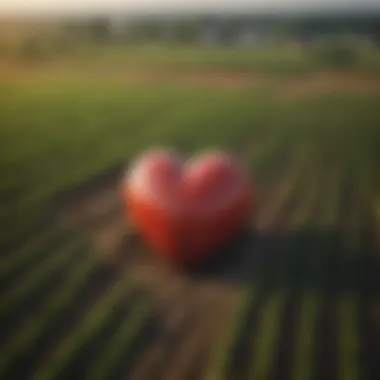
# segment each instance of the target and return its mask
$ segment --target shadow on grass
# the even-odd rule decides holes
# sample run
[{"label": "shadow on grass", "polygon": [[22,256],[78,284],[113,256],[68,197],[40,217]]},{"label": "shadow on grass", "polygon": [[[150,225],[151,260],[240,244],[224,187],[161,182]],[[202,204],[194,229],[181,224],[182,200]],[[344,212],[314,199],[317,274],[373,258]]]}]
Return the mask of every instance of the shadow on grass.
[{"label": "shadow on grass", "polygon": [[[310,228],[306,228],[297,231],[264,235],[256,233],[245,233],[235,239],[215,260],[204,264],[194,275],[202,277],[212,278],[218,281],[229,281],[248,286],[253,285],[257,290],[255,297],[251,299],[243,316],[243,326],[236,336],[228,368],[229,378],[247,378],[252,369],[256,336],[262,333],[262,317],[268,302],[278,296],[284,302],[279,321],[280,325],[279,332],[273,354],[273,363],[271,379],[292,380],[293,347],[299,333],[299,323],[301,303],[316,296],[321,302],[316,310],[315,341],[316,378],[336,380],[338,371],[338,354],[343,337],[338,334],[338,325],[342,316],[341,302],[343,294],[358,304],[353,312],[358,314],[358,326],[350,327],[357,330],[359,335],[353,344],[358,344],[358,362],[364,378],[375,379],[379,372],[378,365],[379,345],[375,337],[377,329],[372,320],[371,311],[373,303],[380,296],[380,282],[378,278],[380,271],[379,262],[375,257],[370,237],[364,232],[360,243],[356,249],[347,248],[346,236],[340,230],[320,231]],[[346,315],[349,321],[356,316]]]},{"label": "shadow on grass", "polygon": [[262,288],[288,290],[300,288],[307,290],[355,291],[360,289],[367,293],[375,293],[379,291],[376,279],[380,269],[379,264],[374,258],[374,253],[367,237],[363,236],[360,246],[353,249],[347,248],[344,236],[340,230],[321,231],[311,228],[305,228],[296,231],[261,234],[257,232],[242,232],[221,251],[217,253],[211,259],[189,272],[196,278],[205,278],[240,284],[256,284]]}]

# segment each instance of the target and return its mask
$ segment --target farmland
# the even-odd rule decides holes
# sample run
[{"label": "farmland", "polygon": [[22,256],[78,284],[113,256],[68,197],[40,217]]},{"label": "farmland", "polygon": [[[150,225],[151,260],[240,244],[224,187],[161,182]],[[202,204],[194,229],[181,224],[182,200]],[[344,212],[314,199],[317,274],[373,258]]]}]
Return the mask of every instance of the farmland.
[{"label": "farmland", "polygon": [[[231,72],[223,66],[223,55],[205,67],[191,61],[188,67],[176,56],[163,68],[155,62],[156,70],[138,63],[123,69],[118,51],[111,53],[106,60],[96,56],[93,65],[51,62],[22,68],[3,63],[0,78],[1,239],[0,278],[0,379],[216,379],[362,380],[379,378],[380,286],[379,222],[378,207],[380,196],[380,77],[375,73],[318,71],[273,75],[243,70],[244,62],[238,61]],[[247,231],[222,252],[220,258],[190,274],[174,271],[158,262],[124,218],[118,192],[124,170],[137,154],[152,146],[172,146],[186,156],[211,147],[220,147],[242,156],[254,180],[258,203]]]}]

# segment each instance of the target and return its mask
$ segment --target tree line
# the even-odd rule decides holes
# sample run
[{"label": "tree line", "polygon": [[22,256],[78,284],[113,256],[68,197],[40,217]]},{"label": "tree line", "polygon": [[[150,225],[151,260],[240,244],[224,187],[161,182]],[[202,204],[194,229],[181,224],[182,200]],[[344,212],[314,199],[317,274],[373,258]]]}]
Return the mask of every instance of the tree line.
[{"label": "tree line", "polygon": [[105,43],[117,40],[133,42],[152,41],[175,41],[189,43],[198,41],[203,33],[211,31],[217,33],[221,41],[228,41],[232,40],[242,33],[248,30],[280,36],[310,37],[328,34],[338,34],[347,33],[368,36],[378,43],[380,39],[380,14],[371,14],[369,15],[325,15],[303,16],[276,16],[254,15],[231,16],[209,15],[181,17],[157,17],[151,16],[128,18],[124,21],[120,21],[116,24],[112,18],[100,17],[92,19],[67,22],[64,26],[64,31],[74,37],[82,36],[100,43]]}]

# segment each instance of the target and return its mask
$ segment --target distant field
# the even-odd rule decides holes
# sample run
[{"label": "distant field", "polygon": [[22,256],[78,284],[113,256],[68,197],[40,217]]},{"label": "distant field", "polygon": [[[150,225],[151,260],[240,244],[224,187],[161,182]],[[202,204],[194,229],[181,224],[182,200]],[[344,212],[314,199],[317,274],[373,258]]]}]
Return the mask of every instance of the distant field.
[{"label": "distant field", "polygon": [[20,64],[42,62],[76,62],[81,61],[85,67],[112,64],[121,67],[138,67],[151,68],[163,70],[216,69],[232,72],[254,72],[279,76],[288,75],[302,75],[312,73],[317,73],[333,69],[343,69],[353,72],[365,74],[380,74],[380,50],[377,46],[353,45],[337,53],[327,46],[313,45],[302,47],[296,43],[284,43],[273,45],[255,47],[233,46],[213,46],[191,45],[161,44],[143,44],[135,45],[118,43],[108,46],[100,47],[74,41],[64,44],[49,42],[48,35],[44,34],[46,40],[39,40],[31,46],[24,42],[8,46],[0,46],[0,59]]},{"label": "distant field", "polygon": [[[236,71],[256,71],[273,74],[299,74],[322,71],[330,68],[335,62],[331,61],[332,57],[323,55],[314,47],[309,47],[302,48],[295,43],[294,45],[289,44],[283,45],[253,48],[245,47],[192,46],[148,45],[124,48],[119,46],[102,51],[94,50],[90,54],[98,60],[109,61],[114,60],[119,62],[174,69],[193,68],[206,68]],[[372,73],[379,73],[380,65],[380,50],[375,48],[362,47],[357,49],[351,65],[348,61],[348,68],[352,71]]]},{"label": "distant field", "polygon": [[[205,379],[325,379],[356,380],[380,378],[377,360],[380,354],[376,337],[380,330],[379,239],[378,201],[380,197],[380,79],[352,73],[324,73],[304,78],[284,77],[280,79],[235,73],[232,77],[220,70],[167,73],[140,69],[138,78],[111,65],[98,58],[92,68],[47,64],[22,69],[6,66],[0,87],[1,233],[0,289],[0,378],[23,379]],[[222,259],[195,275],[178,274],[162,267],[124,221],[116,191],[124,169],[137,153],[154,145],[173,146],[187,155],[212,146],[222,147],[243,156],[260,193],[257,215],[253,215],[249,233],[227,249]],[[223,56],[203,54],[201,61],[222,62]],[[190,50],[174,59],[195,60]],[[155,63],[153,55],[143,59]],[[245,65],[237,59],[236,68]]]}]

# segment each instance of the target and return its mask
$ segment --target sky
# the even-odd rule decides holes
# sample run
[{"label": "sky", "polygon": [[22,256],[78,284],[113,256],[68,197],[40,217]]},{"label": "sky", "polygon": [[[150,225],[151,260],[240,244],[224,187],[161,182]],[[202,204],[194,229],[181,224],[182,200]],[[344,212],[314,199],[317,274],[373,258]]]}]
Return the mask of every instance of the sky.
[{"label": "sky", "polygon": [[378,5],[380,9],[380,0],[261,0],[151,0],[0,0],[0,15],[13,14],[51,14],[72,13],[76,14],[105,12],[109,13],[122,11],[147,11],[151,12],[172,10],[183,11],[221,10],[222,11],[246,9],[255,10],[290,10],[294,9],[303,10],[307,10],[329,8],[350,8],[354,6],[362,8]]}]

